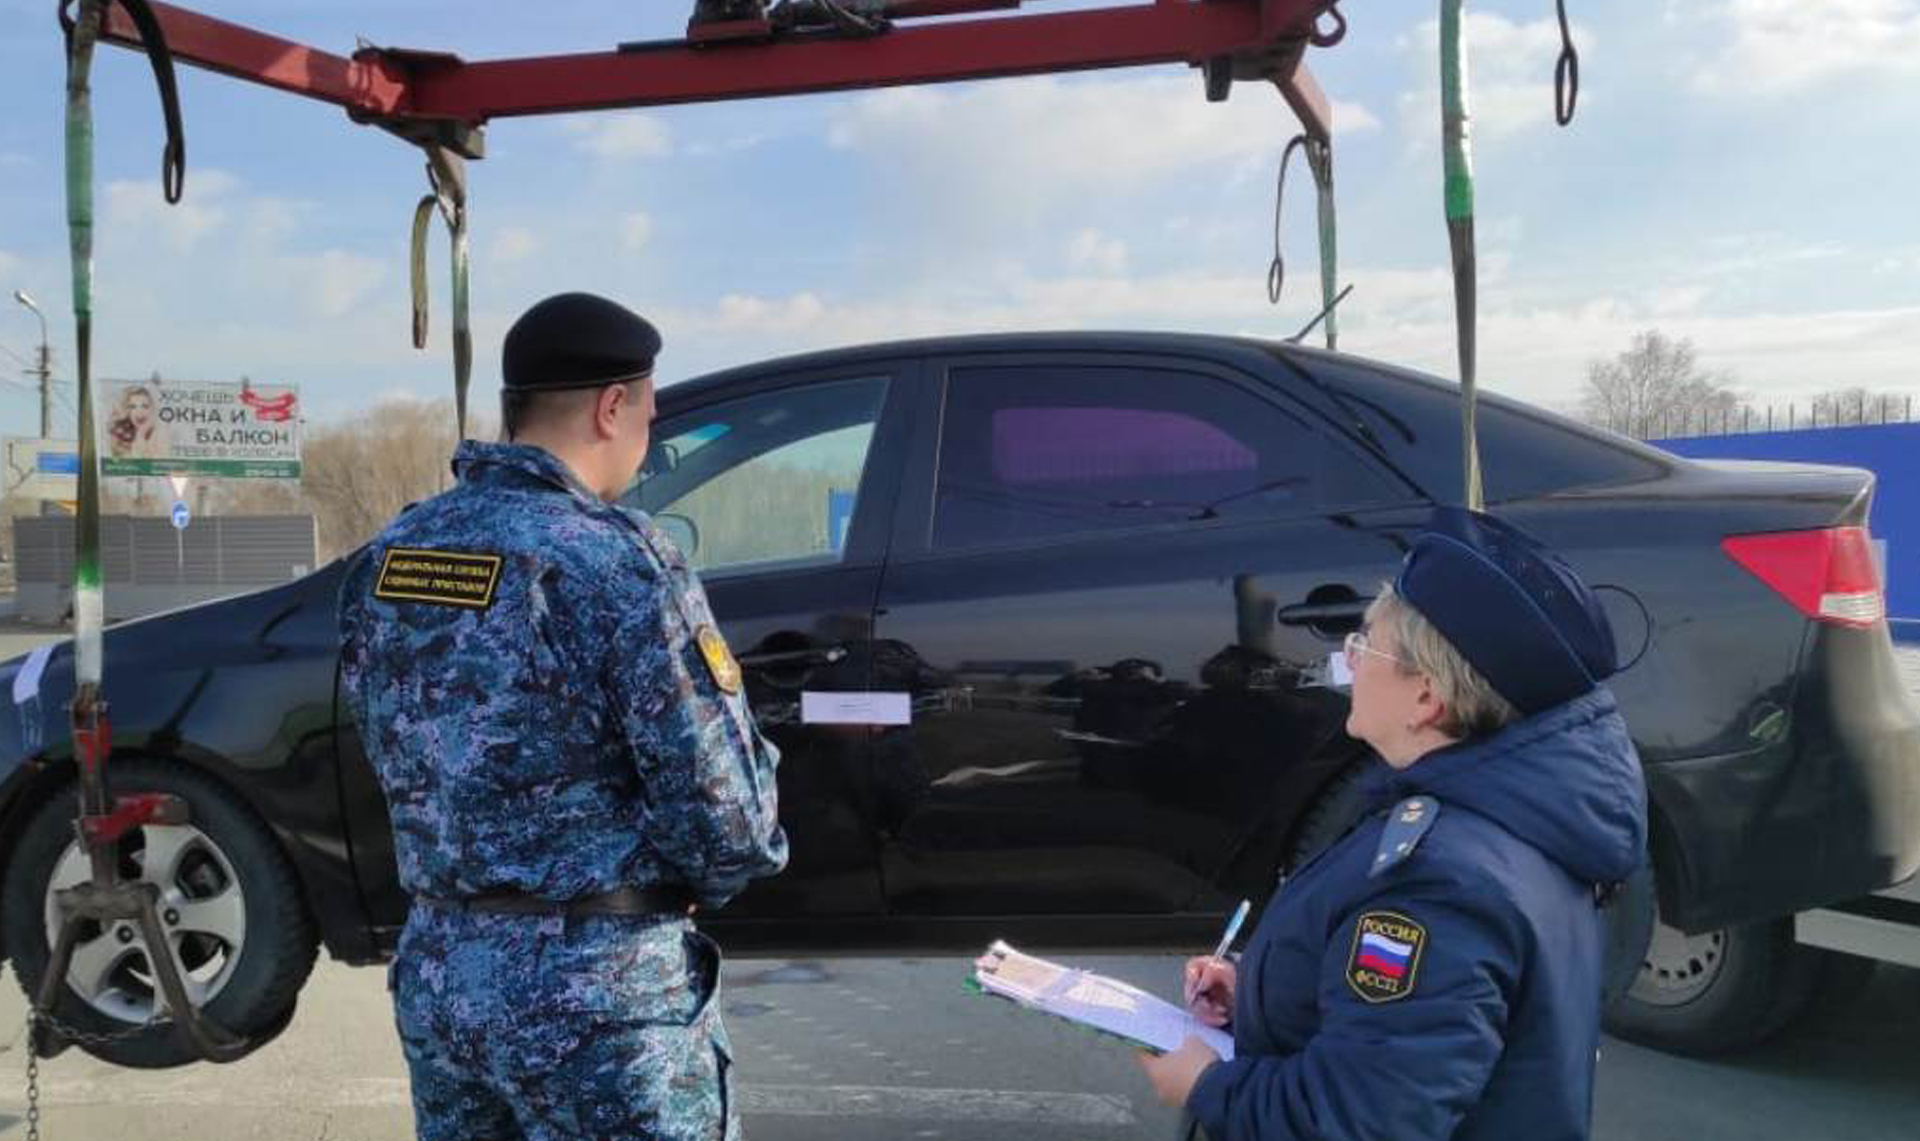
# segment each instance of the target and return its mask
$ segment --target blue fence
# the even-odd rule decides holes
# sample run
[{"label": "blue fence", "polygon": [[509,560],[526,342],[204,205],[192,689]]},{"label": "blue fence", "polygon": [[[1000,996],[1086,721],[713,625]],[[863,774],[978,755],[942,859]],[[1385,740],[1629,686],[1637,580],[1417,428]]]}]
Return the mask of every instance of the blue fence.
[{"label": "blue fence", "polygon": [[1896,638],[1920,640],[1920,576],[1902,574],[1920,550],[1920,423],[1901,423],[1779,432],[1659,439],[1653,444],[1682,456],[1700,459],[1745,459],[1836,464],[1870,469],[1878,476],[1870,522],[1874,536],[1885,543],[1888,609]]}]

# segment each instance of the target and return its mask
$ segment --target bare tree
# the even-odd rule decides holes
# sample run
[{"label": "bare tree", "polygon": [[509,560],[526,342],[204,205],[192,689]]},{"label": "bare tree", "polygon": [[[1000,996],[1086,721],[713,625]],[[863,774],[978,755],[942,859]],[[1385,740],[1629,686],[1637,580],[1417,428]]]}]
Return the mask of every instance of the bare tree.
[{"label": "bare tree", "polygon": [[1813,424],[1820,426],[1842,426],[1880,423],[1903,418],[1906,397],[1887,393],[1874,393],[1862,386],[1831,390],[1815,397],[1812,410]]},{"label": "bare tree", "polygon": [[[310,433],[304,443],[302,491],[309,507],[317,517],[322,558],[330,558],[350,550],[371,538],[407,505],[431,496],[451,485],[450,460],[457,440],[451,400],[424,402],[399,401],[382,404],[350,419]],[[472,423],[473,435],[485,438],[486,426]]]},{"label": "bare tree", "polygon": [[1731,376],[1709,372],[1700,367],[1691,341],[1671,338],[1654,329],[1637,334],[1629,348],[1611,359],[1590,361],[1579,413],[1587,422],[1629,435],[1647,438],[1718,429],[1721,424],[1734,423],[1744,410],[1744,402],[1731,385]]}]

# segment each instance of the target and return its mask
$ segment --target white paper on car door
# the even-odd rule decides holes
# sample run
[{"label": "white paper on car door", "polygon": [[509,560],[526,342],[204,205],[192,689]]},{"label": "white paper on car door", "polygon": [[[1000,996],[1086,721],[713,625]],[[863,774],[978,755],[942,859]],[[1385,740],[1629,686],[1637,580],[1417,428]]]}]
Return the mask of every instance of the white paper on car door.
[{"label": "white paper on car door", "polygon": [[906,692],[802,691],[802,723],[809,724],[872,725],[906,725],[911,723],[911,697]]}]

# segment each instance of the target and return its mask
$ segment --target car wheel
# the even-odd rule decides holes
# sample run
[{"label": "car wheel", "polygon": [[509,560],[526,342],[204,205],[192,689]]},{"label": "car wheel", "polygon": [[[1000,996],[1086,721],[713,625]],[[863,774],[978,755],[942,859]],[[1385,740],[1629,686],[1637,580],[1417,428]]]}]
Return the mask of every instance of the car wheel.
[{"label": "car wheel", "polygon": [[1788,1026],[1808,1008],[1822,974],[1823,956],[1794,941],[1791,918],[1687,934],[1656,918],[1641,969],[1626,993],[1605,1007],[1604,1028],[1619,1038],[1671,1052],[1699,1056],[1729,1052],[1757,1044]]},{"label": "car wheel", "polygon": [[[178,795],[191,807],[189,825],[147,826],[127,835],[118,848],[121,876],[155,883],[161,890],[161,909],[191,997],[210,1018],[259,1046],[283,1030],[315,958],[317,941],[293,868],[269,831],[236,795],[210,778],[175,765],[135,761],[114,763],[112,783],[116,793],[153,791]],[[114,1036],[110,1041],[78,1043],[97,1058],[129,1067],[162,1068],[198,1060],[168,1025],[127,1033],[167,1011],[157,992],[144,941],[133,925],[103,928],[96,924],[82,934],[53,1014],[60,1023],[89,1036]],[[31,998],[47,966],[59,924],[54,892],[89,878],[88,860],[73,835],[74,793],[67,785],[37,811],[6,861],[1,937],[23,988]]]},{"label": "car wheel", "polygon": [[1356,825],[1365,814],[1366,801],[1362,780],[1370,764],[1371,754],[1364,754],[1347,763],[1327,781],[1299,817],[1284,853],[1283,876],[1291,876],[1341,838]]}]

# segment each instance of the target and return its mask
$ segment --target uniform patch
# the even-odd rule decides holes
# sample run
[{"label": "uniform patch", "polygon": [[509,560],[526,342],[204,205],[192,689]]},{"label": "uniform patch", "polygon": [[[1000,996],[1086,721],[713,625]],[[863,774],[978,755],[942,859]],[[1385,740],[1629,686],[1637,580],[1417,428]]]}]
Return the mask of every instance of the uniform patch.
[{"label": "uniform patch", "polygon": [[374,596],[382,600],[412,602],[485,610],[493,606],[503,560],[500,555],[397,547],[387,551],[373,589]]},{"label": "uniform patch", "polygon": [[1387,911],[1369,911],[1357,919],[1346,977],[1350,987],[1366,1002],[1381,1003],[1406,997],[1414,989],[1418,968],[1428,934],[1421,924],[1403,915]]},{"label": "uniform patch", "polygon": [[701,625],[695,634],[698,646],[716,685],[724,692],[730,695],[739,693],[742,682],[741,671],[722,635],[711,625]]}]

